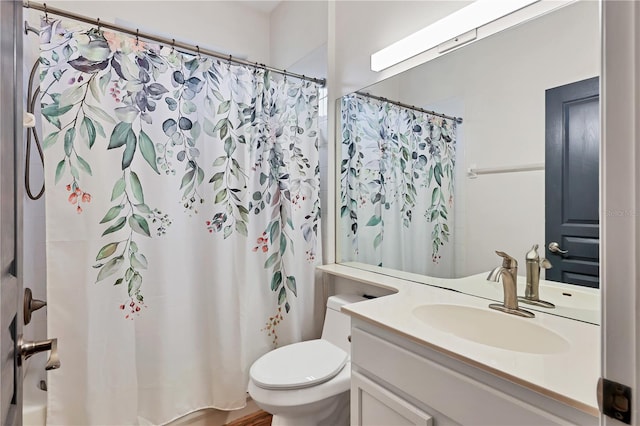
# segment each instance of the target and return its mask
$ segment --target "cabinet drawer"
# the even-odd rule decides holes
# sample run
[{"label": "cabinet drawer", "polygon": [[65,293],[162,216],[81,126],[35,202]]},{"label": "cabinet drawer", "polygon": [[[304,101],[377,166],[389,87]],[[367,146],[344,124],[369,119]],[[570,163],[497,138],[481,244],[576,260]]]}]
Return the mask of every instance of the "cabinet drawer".
[{"label": "cabinet drawer", "polygon": [[404,392],[413,398],[424,403],[458,423],[472,425],[512,426],[523,425],[567,425],[572,423],[565,420],[458,372],[434,362],[426,358],[371,334],[355,326],[352,330],[352,361],[354,373],[363,370]]},{"label": "cabinet drawer", "polygon": [[386,389],[356,372],[352,372],[351,383],[351,425],[356,426],[433,426],[433,420],[430,415]]}]

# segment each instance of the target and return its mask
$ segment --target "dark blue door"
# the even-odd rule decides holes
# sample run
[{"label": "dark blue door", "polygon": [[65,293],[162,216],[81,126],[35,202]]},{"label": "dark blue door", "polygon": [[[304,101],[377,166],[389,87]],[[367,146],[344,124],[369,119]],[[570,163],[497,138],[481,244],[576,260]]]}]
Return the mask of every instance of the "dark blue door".
[{"label": "dark blue door", "polygon": [[546,256],[554,266],[546,271],[546,279],[591,287],[599,287],[599,151],[600,131],[599,108],[599,77],[589,79],[546,90],[546,146],[545,169],[546,233]]}]

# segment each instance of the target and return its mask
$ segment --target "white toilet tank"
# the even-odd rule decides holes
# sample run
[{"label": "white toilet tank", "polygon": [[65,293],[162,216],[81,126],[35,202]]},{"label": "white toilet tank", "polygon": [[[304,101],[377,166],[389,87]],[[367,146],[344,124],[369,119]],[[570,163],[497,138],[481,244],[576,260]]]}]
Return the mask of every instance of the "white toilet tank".
[{"label": "white toilet tank", "polygon": [[350,344],[348,339],[351,332],[350,327],[350,317],[340,312],[341,306],[366,300],[368,299],[358,295],[344,294],[342,295],[336,295],[328,297],[324,324],[321,338],[334,344],[350,354]]}]

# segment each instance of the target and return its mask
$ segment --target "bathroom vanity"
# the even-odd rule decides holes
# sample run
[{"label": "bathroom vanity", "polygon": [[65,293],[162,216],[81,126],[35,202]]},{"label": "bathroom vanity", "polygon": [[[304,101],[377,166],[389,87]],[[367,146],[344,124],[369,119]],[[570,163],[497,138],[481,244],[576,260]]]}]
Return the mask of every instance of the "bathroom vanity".
[{"label": "bathroom vanity", "polygon": [[389,295],[343,307],[342,311],[352,316],[352,356],[351,423],[355,425],[455,425],[540,425],[563,424],[594,425],[599,423],[596,393],[600,359],[599,326],[536,311],[535,318],[521,318],[488,309],[488,300],[441,288],[429,286],[340,265],[327,265],[319,268],[326,274],[389,291]]}]

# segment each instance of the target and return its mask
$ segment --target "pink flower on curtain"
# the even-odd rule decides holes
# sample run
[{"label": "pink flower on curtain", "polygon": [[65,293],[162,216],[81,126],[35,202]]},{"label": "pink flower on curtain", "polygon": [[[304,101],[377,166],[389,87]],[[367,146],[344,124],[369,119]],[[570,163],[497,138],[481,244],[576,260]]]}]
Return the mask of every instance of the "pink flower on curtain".
[{"label": "pink flower on curtain", "polygon": [[142,41],[130,38],[114,32],[104,31],[103,35],[111,51],[114,52],[120,51],[126,54],[133,53],[143,52],[146,48],[146,44]]},{"label": "pink flower on curtain", "polygon": [[68,184],[66,187],[67,191],[71,192],[68,198],[68,202],[75,206],[78,214],[83,212],[82,206],[81,208],[81,203],[91,203],[91,194],[82,191],[80,187],[75,187],[75,190],[72,192],[72,185]]}]

